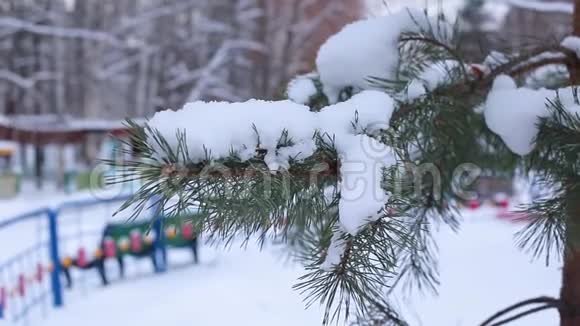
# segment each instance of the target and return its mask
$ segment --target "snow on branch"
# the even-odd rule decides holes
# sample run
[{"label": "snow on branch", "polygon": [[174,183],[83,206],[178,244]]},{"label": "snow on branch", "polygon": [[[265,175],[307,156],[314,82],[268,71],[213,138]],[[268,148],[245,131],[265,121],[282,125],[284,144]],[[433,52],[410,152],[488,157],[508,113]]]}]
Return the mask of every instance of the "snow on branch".
[{"label": "snow on branch", "polygon": [[171,82],[172,87],[178,87],[194,80],[199,80],[199,81],[190,93],[188,100],[197,100],[201,98],[205,90],[210,87],[214,79],[210,78],[215,72],[218,69],[228,61],[236,50],[248,50],[260,52],[264,50],[263,45],[254,41],[244,40],[225,40],[205,67],[197,69],[193,72],[188,74],[184,74],[181,79]]},{"label": "snow on branch", "polygon": [[494,83],[485,103],[484,113],[486,122],[489,128],[501,137],[512,152],[523,156],[529,154],[535,147],[535,142],[538,132],[539,119],[548,117],[550,113],[547,103],[560,100],[565,109],[575,114],[580,112],[577,102],[577,93],[574,87],[563,88],[556,91],[544,89],[537,90],[526,88],[518,88],[514,80],[506,75],[501,75],[495,79]]},{"label": "snow on branch", "polygon": [[[436,19],[414,10],[408,10],[387,16],[358,21],[345,26],[340,32],[332,36],[321,46],[316,60],[316,64],[322,82],[324,86],[324,91],[331,103],[337,102],[341,90],[347,87],[352,87],[357,91],[370,88],[369,78],[377,78],[385,80],[393,80],[400,62],[398,45],[403,33],[419,33],[435,29],[437,37],[446,38],[452,34],[451,26],[446,24],[440,25]],[[355,53],[344,49],[358,49]],[[375,31],[383,31],[379,33]]]},{"label": "snow on branch", "polygon": [[0,28],[4,28],[24,31],[35,34],[55,37],[77,39],[83,39],[106,43],[119,47],[125,47],[127,44],[120,39],[109,33],[85,29],[53,26],[32,23],[30,22],[12,17],[0,17]]},{"label": "snow on branch", "polygon": [[574,4],[569,2],[546,2],[535,0],[507,0],[507,3],[512,6],[524,9],[541,12],[561,13],[568,14],[572,14],[574,11]]},{"label": "snow on branch", "polygon": [[6,81],[16,85],[21,88],[29,89],[35,86],[38,82],[52,80],[57,80],[61,77],[57,74],[52,72],[45,71],[37,72],[33,76],[29,78],[25,78],[21,76],[10,71],[4,70],[0,70],[0,81]]},{"label": "snow on branch", "polygon": [[134,55],[126,57],[124,57],[120,60],[108,66],[103,69],[95,69],[95,75],[101,80],[106,80],[112,78],[117,75],[122,73],[132,67],[138,64],[143,57],[154,53],[159,50],[158,48],[148,47],[144,47],[141,51]]},{"label": "snow on branch", "polygon": [[[387,94],[377,91],[364,91],[346,101],[325,108],[319,112],[312,112],[308,107],[288,101],[269,101],[253,100],[242,103],[214,102],[195,102],[187,104],[181,111],[160,111],[150,120],[149,125],[155,132],[149,136],[155,140],[155,133],[159,134],[174,152],[186,147],[187,157],[183,163],[195,163],[231,158],[233,154],[243,162],[251,160],[264,153],[263,161],[273,173],[290,169],[290,162],[300,162],[312,157],[317,151],[317,134],[332,141],[340,160],[340,189],[339,218],[342,229],[353,235],[369,222],[378,219],[388,198],[382,187],[383,170],[396,163],[392,150],[387,146],[368,136],[387,128],[394,109],[394,101]],[[160,146],[153,151],[158,153],[157,159],[164,161],[169,158]],[[179,132],[188,137],[180,137]]]},{"label": "snow on branch", "polygon": [[133,28],[138,27],[144,24],[150,24],[152,20],[158,19],[166,16],[170,16],[188,10],[197,5],[200,4],[195,1],[188,0],[165,6],[163,6],[151,9],[142,14],[135,17],[129,18],[123,18],[120,25],[115,28],[115,32],[121,32]]},{"label": "snow on branch", "polygon": [[563,40],[561,44],[563,47],[568,49],[572,51],[580,58],[580,37],[576,36],[568,36]]},{"label": "snow on branch", "polygon": [[[199,2],[195,1],[187,0],[185,1],[165,6],[161,6],[150,10],[138,16],[130,18],[124,18],[121,23],[113,29],[116,34],[120,34],[127,30],[137,28],[145,24],[150,24],[155,20],[168,16],[171,16],[189,10],[194,10],[192,7],[199,6]],[[203,31],[227,33],[231,31],[231,26],[225,23],[211,19],[205,16],[200,15],[195,18],[199,19],[198,24],[199,29]]]}]

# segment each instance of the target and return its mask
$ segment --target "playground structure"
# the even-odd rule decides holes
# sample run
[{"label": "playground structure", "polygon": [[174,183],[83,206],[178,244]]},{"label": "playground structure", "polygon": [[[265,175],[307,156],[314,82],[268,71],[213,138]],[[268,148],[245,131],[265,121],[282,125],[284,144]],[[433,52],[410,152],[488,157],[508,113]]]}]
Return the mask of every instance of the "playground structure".
[{"label": "playground structure", "polygon": [[14,197],[19,192],[20,184],[20,176],[14,171],[13,162],[13,157],[16,153],[17,144],[7,141],[0,141],[0,198],[7,198]]},{"label": "playground structure", "polygon": [[[68,289],[74,285],[70,270],[74,268],[86,271],[93,269],[97,270],[103,286],[110,284],[105,265],[105,260],[112,259],[117,261],[121,278],[125,278],[125,257],[130,256],[136,258],[150,258],[154,270],[161,271],[167,259],[164,252],[161,258],[157,252],[155,242],[158,237],[151,229],[154,222],[150,221],[119,223],[110,223],[105,226],[100,244],[94,251],[91,258],[84,247],[79,248],[76,257],[66,256],[61,260],[61,269],[66,279]],[[194,264],[198,262],[198,245],[197,238],[192,221],[196,215],[185,215],[176,217],[167,218],[163,219],[163,246],[171,248],[188,248],[192,251]]]},{"label": "playground structure", "polygon": [[[108,199],[92,199],[67,201],[59,205],[39,209],[10,218],[0,217],[0,237],[7,243],[14,243],[23,246],[10,251],[8,247],[0,249],[0,320],[9,320],[15,324],[29,320],[34,315],[46,315],[50,307],[59,308],[65,304],[68,293],[63,290],[78,285],[80,289],[87,293],[88,279],[98,277],[103,285],[110,285],[111,277],[107,272],[107,261],[111,260],[119,265],[120,278],[124,277],[125,261],[126,257],[151,259],[154,272],[159,273],[167,271],[167,248],[186,248],[192,251],[194,262],[197,262],[197,237],[192,221],[197,214],[192,214],[176,217],[149,216],[125,223],[112,223],[108,220],[114,209],[127,199],[127,195]],[[73,300],[72,291],[69,300]],[[95,283],[89,286],[99,286]]]},{"label": "playground structure", "polygon": [[[90,120],[50,115],[16,115],[0,116],[0,177],[6,174],[2,167],[8,162],[11,170],[17,170],[18,182],[21,176],[29,182],[35,181],[36,188],[42,188],[45,183],[54,183],[56,187],[70,193],[82,190],[102,188],[104,184],[104,180],[95,171],[99,159],[106,159],[123,160],[125,156],[112,154],[117,152],[116,147],[125,146],[119,139],[126,139],[128,127],[120,120]],[[6,197],[0,193],[0,198]],[[8,184],[3,180],[2,184]]]}]

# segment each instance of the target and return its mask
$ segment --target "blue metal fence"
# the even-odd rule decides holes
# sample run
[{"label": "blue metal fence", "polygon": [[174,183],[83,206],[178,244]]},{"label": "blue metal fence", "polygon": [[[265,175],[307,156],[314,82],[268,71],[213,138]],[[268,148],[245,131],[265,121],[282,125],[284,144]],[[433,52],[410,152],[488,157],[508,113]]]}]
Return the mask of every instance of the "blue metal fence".
[{"label": "blue metal fence", "polygon": [[[25,317],[31,309],[41,304],[51,293],[62,293],[57,283],[55,288],[49,289],[43,286],[41,282],[34,287],[34,292],[30,291],[26,286],[27,280],[41,280],[45,270],[35,270],[32,262],[32,269],[29,263],[41,255],[42,250],[47,254],[51,254],[48,250],[50,244],[42,239],[36,239],[35,243],[30,243],[22,244],[25,248],[3,261],[0,261],[0,276],[2,276],[0,286],[0,318],[6,318],[8,314],[8,306],[12,307],[10,316],[13,321],[17,321]],[[27,222],[38,220],[44,220],[49,224],[49,209],[43,208],[3,220],[0,224],[0,230],[6,230],[13,229]],[[26,276],[22,271],[31,268],[33,272]],[[15,286],[9,287],[1,283],[11,283]],[[40,266],[47,266],[40,262],[40,258],[36,263]],[[15,244],[7,243],[2,243],[3,246],[10,246]],[[13,297],[21,297],[16,304],[16,300],[12,300]]]},{"label": "blue metal fence", "polygon": [[[65,302],[61,277],[61,261],[62,252],[61,243],[66,238],[58,232],[60,231],[62,214],[66,211],[75,213],[89,212],[98,205],[119,203],[126,200],[129,196],[119,196],[109,199],[94,199],[71,201],[66,202],[56,207],[48,207],[34,210],[24,214],[0,220],[0,231],[10,231],[11,228],[26,227],[26,223],[40,223],[44,227],[38,228],[40,236],[31,243],[21,244],[27,248],[9,257],[0,257],[0,320],[8,318],[15,322],[24,319],[33,310],[37,308],[46,310],[50,307],[58,308],[63,306]],[[165,250],[162,241],[162,237],[158,237],[156,248],[163,257]],[[154,227],[161,236],[161,220]],[[0,242],[1,246],[10,246],[10,243]],[[160,271],[164,270],[165,263],[163,259]],[[75,234],[76,238],[83,235]]]}]

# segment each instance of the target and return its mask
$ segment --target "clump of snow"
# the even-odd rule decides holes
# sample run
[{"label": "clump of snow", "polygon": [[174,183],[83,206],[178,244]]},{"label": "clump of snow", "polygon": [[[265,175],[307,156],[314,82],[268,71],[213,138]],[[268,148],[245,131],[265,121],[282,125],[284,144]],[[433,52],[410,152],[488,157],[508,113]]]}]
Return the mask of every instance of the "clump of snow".
[{"label": "clump of snow", "polygon": [[437,62],[430,65],[421,72],[417,78],[412,80],[408,85],[406,91],[406,98],[409,100],[413,100],[424,95],[429,91],[430,92],[441,86],[442,86],[451,82],[453,74],[459,70],[460,68],[459,62],[455,60],[446,60]]},{"label": "clump of snow", "polygon": [[444,60],[446,61],[437,62],[431,65],[421,73],[420,78],[423,82],[426,88],[431,91],[442,85],[449,83],[451,80],[451,75],[459,69],[460,69],[460,63],[454,60]]},{"label": "clump of snow", "polygon": [[[367,79],[373,77],[388,79],[393,79],[399,62],[399,55],[398,42],[402,33],[407,32],[420,32],[424,30],[428,30],[430,26],[437,26],[437,22],[423,13],[415,10],[404,10],[395,14],[358,21],[345,26],[342,30],[328,39],[321,47],[317,55],[316,64],[325,92],[332,104],[337,101],[341,90],[347,87],[354,87],[355,91],[372,88]],[[442,28],[441,36],[450,35],[449,31]]]},{"label": "clump of snow", "polygon": [[315,84],[310,75],[304,75],[297,77],[290,82],[288,86],[287,93],[288,98],[294,102],[301,104],[308,104],[313,96],[315,96],[318,92]]},{"label": "clump of snow", "polygon": [[388,197],[382,187],[384,169],[396,164],[395,156],[391,149],[372,138],[365,135],[359,135],[346,138],[336,145],[341,159],[340,176],[340,193],[339,212],[340,222],[345,231],[351,234],[355,234],[365,225],[380,218],[383,209]]},{"label": "clump of snow", "polygon": [[492,51],[485,59],[483,63],[486,66],[492,69],[500,66],[509,62],[509,59],[507,55],[501,52],[497,51]]},{"label": "clump of snow", "polygon": [[[316,128],[315,116],[311,113],[308,107],[288,101],[271,102],[259,100],[250,100],[242,103],[216,102],[194,102],[186,104],[183,109],[174,112],[169,110],[159,112],[150,120],[149,125],[159,131],[166,139],[173,148],[177,149],[178,145],[177,131],[184,131],[186,135],[189,154],[192,161],[196,163],[209,158],[205,154],[209,154],[211,159],[217,159],[229,157],[232,153],[238,155],[243,160],[253,158],[257,149],[263,149],[268,151],[268,158],[271,170],[277,170],[280,166],[285,165],[290,158],[287,154],[298,154],[297,160],[312,155],[315,148],[313,137],[313,132]],[[286,153],[276,154],[276,147],[281,136],[284,131],[288,132],[288,137],[294,141],[294,145],[286,149]]]},{"label": "clump of snow", "polygon": [[578,57],[580,58],[580,37],[576,36],[568,36],[562,41],[561,45],[566,48],[570,50],[575,52]]},{"label": "clump of snow", "polygon": [[496,78],[485,104],[484,116],[488,127],[502,138],[506,145],[515,153],[522,156],[530,153],[534,148],[534,141],[538,132],[539,118],[549,116],[550,112],[548,108],[549,101],[559,100],[567,111],[573,113],[580,112],[576,100],[574,88],[568,87],[553,91],[542,88],[537,90],[525,88],[518,88],[514,80],[506,75],[501,75]]},{"label": "clump of snow", "polygon": [[321,269],[325,271],[330,271],[341,262],[344,252],[346,248],[346,244],[343,232],[338,229],[333,231],[333,232],[330,244],[326,252],[325,258],[323,262],[320,266]]},{"label": "clump of snow", "polygon": [[[325,107],[320,112],[315,114],[319,119],[319,130],[323,133],[327,133],[331,135],[344,136],[363,133],[371,134],[382,129],[388,129],[390,120],[394,109],[394,102],[390,96],[385,93],[377,91],[364,91],[355,95],[347,101]],[[353,130],[353,121],[357,127],[356,130]]]},{"label": "clump of snow", "polygon": [[423,82],[417,79],[413,79],[413,80],[409,82],[405,91],[405,95],[404,98],[408,100],[414,100],[427,94],[427,92]]},{"label": "clump of snow", "polygon": [[[382,187],[383,169],[395,163],[394,156],[389,148],[369,136],[380,130],[388,128],[390,119],[394,109],[394,103],[390,96],[382,92],[369,90],[355,95],[348,101],[329,106],[318,112],[311,112],[308,107],[288,101],[279,101],[273,102],[253,100],[242,103],[212,102],[199,102],[189,103],[180,111],[165,111],[157,113],[151,120],[149,125],[160,132],[172,148],[177,149],[178,143],[177,129],[185,133],[190,158],[194,163],[207,159],[208,152],[212,159],[228,158],[232,153],[245,160],[255,157],[256,149],[267,150],[264,161],[273,172],[288,168],[290,159],[301,160],[313,155],[316,149],[314,138],[316,134],[327,135],[333,140],[341,161],[339,190],[341,195],[339,210],[340,223],[347,233],[356,234],[363,225],[377,218],[387,199]],[[279,140],[285,130],[292,141],[292,146],[278,148]]]},{"label": "clump of snow", "polygon": [[517,85],[514,79],[506,75],[500,75],[495,79],[493,84],[492,87],[492,91],[507,90],[513,90],[517,89]]},{"label": "clump of snow", "polygon": [[537,125],[539,117],[543,117],[547,116],[546,100],[552,93],[544,89],[539,90],[535,90],[524,88],[517,88],[515,81],[507,76],[503,75],[498,77],[494,82],[492,89],[486,101],[484,114],[486,122],[489,128],[501,137],[508,147],[515,153],[521,155],[525,155],[531,152],[534,147],[533,141],[537,134]]}]

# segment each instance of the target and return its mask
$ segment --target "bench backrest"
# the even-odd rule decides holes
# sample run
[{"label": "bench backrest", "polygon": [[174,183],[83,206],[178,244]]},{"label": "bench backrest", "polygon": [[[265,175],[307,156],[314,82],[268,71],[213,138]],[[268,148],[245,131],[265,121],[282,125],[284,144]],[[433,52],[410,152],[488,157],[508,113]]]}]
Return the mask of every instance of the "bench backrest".
[{"label": "bench backrest", "polygon": [[[108,223],[103,232],[103,241],[106,239],[111,239],[116,243],[118,251],[122,252],[130,250],[130,245],[131,237],[139,237],[142,241],[142,245],[145,250],[152,246],[155,236],[152,230],[153,221],[148,220],[144,221],[135,221],[123,223]],[[190,246],[192,242],[197,236],[193,226],[193,220],[197,217],[194,213],[180,216],[168,218],[163,218],[164,241],[166,246],[175,247],[183,247]]]}]

